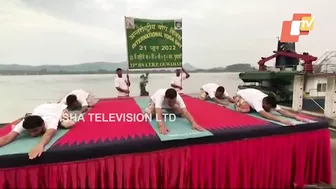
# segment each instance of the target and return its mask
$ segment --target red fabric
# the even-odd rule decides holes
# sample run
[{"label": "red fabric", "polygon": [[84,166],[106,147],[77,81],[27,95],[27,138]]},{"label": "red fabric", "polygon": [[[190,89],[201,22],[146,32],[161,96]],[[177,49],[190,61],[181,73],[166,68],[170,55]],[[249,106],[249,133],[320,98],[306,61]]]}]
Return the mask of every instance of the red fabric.
[{"label": "red fabric", "polygon": [[202,101],[202,100],[185,95],[181,95],[184,101],[188,110],[192,115],[196,122],[203,127],[207,129],[228,128],[233,128],[251,126],[257,126],[270,124],[268,122],[263,120],[252,117],[246,114],[243,114],[223,107],[215,104]]},{"label": "red fabric", "polygon": [[[152,129],[151,125],[147,122],[136,122],[133,120],[129,120],[122,118],[121,120],[117,120],[116,116],[128,113],[130,115],[137,115],[143,113],[133,98],[127,98],[123,99],[105,99],[97,103],[94,108],[89,111],[84,117],[83,120],[78,123],[68,132],[53,145],[59,145],[79,143],[85,142],[88,143],[91,141],[95,142],[99,140],[105,141],[106,140],[111,140],[132,137],[134,138],[136,135],[140,136],[145,136],[156,135],[155,131]],[[109,114],[115,115],[114,119],[109,121]],[[95,119],[95,116],[101,116],[97,118],[98,120]],[[105,118],[102,118],[101,115],[104,115]]]},{"label": "red fabric", "polygon": [[299,186],[320,182],[331,183],[331,158],[329,132],[327,128],[323,130],[286,135],[274,136],[223,143],[182,147],[147,153],[114,156],[78,162],[52,164],[46,165],[11,169],[0,169],[0,188],[289,188],[294,185]]},{"label": "red fabric", "polygon": [[17,124],[23,119],[19,119],[15,121],[6,125],[1,128],[0,129],[0,137],[5,135],[7,134],[12,130],[12,126]]},{"label": "red fabric", "polygon": [[11,130],[12,126],[11,124],[8,124],[6,125],[1,128],[0,129],[0,137],[5,135],[9,133],[12,129]]}]

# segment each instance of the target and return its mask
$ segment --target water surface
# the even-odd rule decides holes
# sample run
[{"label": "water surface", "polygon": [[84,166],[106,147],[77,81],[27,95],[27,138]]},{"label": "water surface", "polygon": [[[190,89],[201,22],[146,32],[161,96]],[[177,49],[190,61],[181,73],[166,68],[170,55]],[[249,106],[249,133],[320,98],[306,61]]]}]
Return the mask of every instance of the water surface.
[{"label": "water surface", "polygon": [[[75,89],[83,89],[94,94],[95,96],[103,98],[106,97],[116,97],[116,90],[114,87],[114,82],[115,74],[110,75],[45,75],[23,76],[0,76],[0,101],[1,105],[0,112],[0,123],[13,121],[28,112],[31,112],[33,108],[42,103],[49,102],[55,102],[59,100],[66,94]],[[238,76],[238,73],[193,73],[188,80],[184,81],[184,93],[198,93],[201,86],[207,83],[212,82],[223,85],[231,95],[236,92],[238,84],[242,83]],[[147,89],[151,94],[157,90],[163,88],[168,88],[173,74],[151,74],[149,77],[149,82]],[[139,87],[140,74],[130,74],[131,84],[131,96],[139,96],[140,92]]]}]

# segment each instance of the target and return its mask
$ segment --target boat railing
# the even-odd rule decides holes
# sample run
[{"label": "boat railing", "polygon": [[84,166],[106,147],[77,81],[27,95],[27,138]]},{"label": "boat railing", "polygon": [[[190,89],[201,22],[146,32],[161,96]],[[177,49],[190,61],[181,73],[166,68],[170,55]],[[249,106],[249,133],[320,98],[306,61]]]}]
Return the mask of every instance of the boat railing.
[{"label": "boat railing", "polygon": [[327,64],[329,63],[331,59],[336,57],[336,50],[331,50],[333,51],[326,51],[323,55],[318,58],[318,61],[317,59],[315,63],[316,65],[323,64]]},{"label": "boat railing", "polygon": [[247,82],[245,83],[241,83],[237,86],[240,87],[247,87],[253,86],[257,86],[261,85],[257,82]]},{"label": "boat railing", "polygon": [[330,62],[331,63],[323,64],[314,65],[314,73],[336,73],[336,58],[334,61],[335,63],[332,63],[332,60],[329,60]]},{"label": "boat railing", "polygon": [[314,72],[317,73],[336,73],[336,50],[332,50],[334,51],[328,51],[326,52],[315,62],[314,67]]},{"label": "boat railing", "polygon": [[275,72],[286,71],[297,71],[295,70],[300,71],[298,70],[297,69],[298,66],[266,66],[266,70],[269,71]]},{"label": "boat railing", "polygon": [[[313,67],[313,73],[336,73],[336,58],[334,61],[330,60],[330,63],[320,64],[314,64]],[[303,65],[299,65],[295,66],[266,66],[266,71],[274,72],[287,71],[294,71],[303,72]]]},{"label": "boat railing", "polygon": [[303,71],[303,64],[298,64],[300,65],[286,65],[280,66],[282,65],[272,66],[265,66],[267,72],[268,71],[274,72],[287,71],[296,71],[300,72]]},{"label": "boat railing", "polygon": [[304,95],[306,97],[315,97],[313,98],[317,97],[320,97],[319,92],[315,87],[315,89],[313,88],[309,89],[308,88],[308,92],[305,92]]}]

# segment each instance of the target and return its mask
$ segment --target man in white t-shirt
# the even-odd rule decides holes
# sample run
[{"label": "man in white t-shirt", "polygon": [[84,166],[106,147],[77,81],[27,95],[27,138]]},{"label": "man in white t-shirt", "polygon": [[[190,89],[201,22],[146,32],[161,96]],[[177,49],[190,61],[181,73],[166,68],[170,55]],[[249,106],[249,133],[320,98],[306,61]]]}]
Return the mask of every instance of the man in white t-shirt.
[{"label": "man in white t-shirt", "polygon": [[276,98],[272,95],[267,95],[259,90],[251,88],[247,88],[249,89],[242,89],[237,92],[237,97],[234,98],[241,98],[249,105],[251,109],[256,111],[257,112],[263,117],[267,119],[272,120],[283,123],[287,125],[292,125],[294,124],[285,119],[283,119],[274,115],[270,113],[273,109],[275,110],[283,116],[295,119],[299,121],[307,122],[309,120],[307,120],[296,115],[279,107],[277,104],[277,102]]},{"label": "man in white t-shirt", "polygon": [[175,76],[172,77],[171,83],[171,87],[173,87],[177,92],[181,93],[183,88],[183,80],[189,79],[190,75],[184,68],[181,69],[176,69],[176,71],[174,72],[176,72]]},{"label": "man in white t-shirt", "polygon": [[81,89],[77,89],[79,90],[74,90],[64,97],[64,98],[59,102],[68,106],[66,107],[70,110],[76,110],[80,109],[79,113],[83,113],[87,111],[89,108],[89,106],[93,106],[94,102],[93,101],[93,96],[91,95],[87,92]]},{"label": "man in white t-shirt", "polygon": [[[59,125],[63,126],[62,123],[62,117],[69,117],[68,113],[66,109],[66,105],[58,103],[48,103],[37,106],[33,111],[32,114],[24,118],[21,122],[11,128],[13,130],[6,135],[0,138],[0,147],[1,147],[13,141],[23,132],[27,132],[30,136],[35,137],[43,134],[43,135],[39,143],[34,148],[30,150],[29,155],[30,160],[40,156],[43,152],[45,147],[50,141],[55,134]],[[68,122],[66,126],[69,127],[75,124],[75,122],[72,122],[72,125]]]},{"label": "man in white t-shirt", "polygon": [[175,89],[171,88],[169,89],[161,89],[159,90],[151,96],[150,102],[148,108],[147,108],[145,113],[154,116],[152,115],[156,116],[157,121],[161,134],[167,134],[168,130],[163,122],[162,109],[164,109],[171,113],[175,113],[176,115],[185,117],[191,124],[193,129],[200,130],[198,131],[203,131],[204,129],[195,122],[192,116],[188,111],[184,102],[182,98],[177,92]]},{"label": "man in white t-shirt", "polygon": [[219,86],[218,84],[213,83],[209,83],[204,85],[203,85],[200,90],[200,99],[202,100],[206,100],[210,99],[219,104],[226,105],[228,105],[229,104],[223,101],[225,99],[232,103],[236,102],[230,97],[228,93],[223,86]]},{"label": "man in white t-shirt", "polygon": [[149,73],[147,72],[146,74],[142,74],[140,77],[140,86],[139,84],[140,88],[140,96],[149,96],[149,92],[146,90],[146,86],[148,83]]},{"label": "man in white t-shirt", "polygon": [[127,74],[126,78],[127,79],[123,78],[123,73],[121,68],[118,68],[116,71],[117,76],[114,81],[115,87],[117,89],[118,95],[116,96],[121,97],[129,97],[130,90],[129,89],[130,85],[131,85],[128,74]]}]

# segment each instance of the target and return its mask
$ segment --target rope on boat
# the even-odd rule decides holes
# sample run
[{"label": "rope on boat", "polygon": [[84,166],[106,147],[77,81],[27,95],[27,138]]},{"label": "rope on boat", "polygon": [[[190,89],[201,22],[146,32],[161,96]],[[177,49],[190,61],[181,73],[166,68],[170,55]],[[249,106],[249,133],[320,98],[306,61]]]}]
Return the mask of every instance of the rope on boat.
[{"label": "rope on boat", "polygon": [[306,97],[307,97],[315,103],[321,110],[325,111],[323,107],[312,98],[308,95],[306,94],[303,95]]}]

